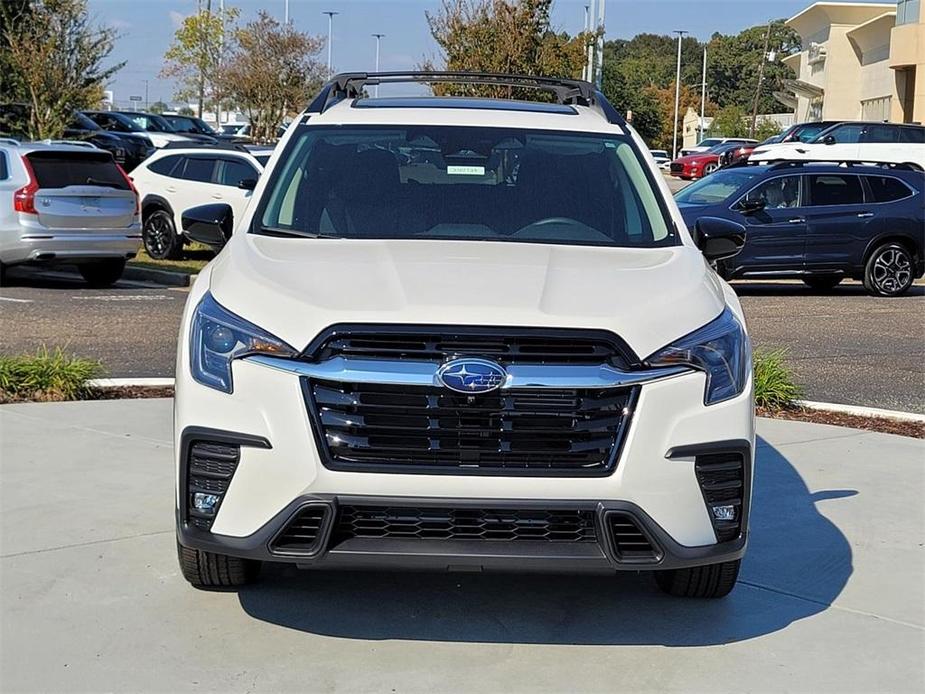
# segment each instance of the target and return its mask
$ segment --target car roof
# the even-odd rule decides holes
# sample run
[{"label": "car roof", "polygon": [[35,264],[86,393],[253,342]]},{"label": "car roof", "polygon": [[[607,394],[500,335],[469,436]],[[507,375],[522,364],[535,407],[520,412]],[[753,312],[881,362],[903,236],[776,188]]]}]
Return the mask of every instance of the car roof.
[{"label": "car roof", "polygon": [[344,99],[330,106],[322,113],[311,113],[309,124],[315,125],[439,125],[513,128],[535,130],[556,130],[616,134],[627,132],[620,125],[609,122],[599,110],[585,106],[475,98],[419,97],[397,99],[392,97],[387,99],[370,98]]},{"label": "car roof", "polygon": [[90,151],[96,153],[106,152],[107,151],[94,146],[90,143],[78,142],[71,144],[60,141],[36,142],[22,142],[18,141],[13,138],[0,138],[0,147],[4,147],[15,148],[19,154],[25,154],[38,151],[85,152]]},{"label": "car roof", "polygon": [[846,166],[832,162],[797,161],[790,162],[786,161],[764,164],[749,164],[724,168],[716,173],[727,171],[753,171],[760,175],[773,173],[783,175],[789,174],[796,175],[820,173],[826,173],[876,175],[913,175],[923,176],[921,171],[884,166],[860,164]]}]

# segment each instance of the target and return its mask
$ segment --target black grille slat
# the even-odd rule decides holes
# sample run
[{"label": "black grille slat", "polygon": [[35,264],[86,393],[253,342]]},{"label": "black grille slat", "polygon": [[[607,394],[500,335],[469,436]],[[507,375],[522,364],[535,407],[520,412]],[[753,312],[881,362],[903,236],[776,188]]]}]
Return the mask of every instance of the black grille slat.
[{"label": "black grille slat", "polygon": [[597,542],[597,535],[593,511],[428,507],[344,506],[339,507],[332,539],[331,547],[352,538],[381,539],[519,541],[566,542]]},{"label": "black grille slat", "polygon": [[[703,454],[696,456],[695,469],[699,483],[711,517],[718,542],[723,542],[735,539],[740,534],[741,526],[742,500],[744,492],[744,458],[740,452],[724,452],[720,453]],[[714,519],[712,509],[714,505],[733,505],[736,509],[736,519],[732,521],[722,521]]]},{"label": "black grille slat", "polygon": [[229,444],[207,441],[194,441],[189,448],[187,471],[187,505],[186,510],[187,522],[196,527],[206,530],[210,529],[219,506],[215,505],[215,511],[211,514],[201,512],[194,507],[194,496],[197,492],[216,495],[221,498],[228,489],[240,459],[240,447],[235,444]]},{"label": "black grille slat", "polygon": [[399,466],[413,470],[439,468],[600,472],[610,470],[625,426],[633,393],[632,389],[584,390],[577,389],[515,390],[476,396],[452,393],[441,387],[345,383],[306,379],[306,397],[320,431],[319,439],[328,458],[336,464],[375,466]]},{"label": "black grille slat", "polygon": [[275,551],[310,554],[317,550],[322,540],[322,531],[324,527],[325,517],[329,511],[327,506],[319,505],[311,505],[303,508],[296,515],[271,543],[271,548]]},{"label": "black grille slat", "polygon": [[321,361],[338,356],[369,359],[414,359],[440,362],[459,356],[477,356],[495,359],[503,363],[595,364],[618,361],[624,363],[625,356],[614,338],[606,334],[577,330],[559,331],[560,335],[538,334],[523,334],[530,331],[449,328],[444,332],[431,328],[391,332],[386,328],[379,329],[352,329],[346,334],[336,334],[329,337],[316,348],[312,356]]},{"label": "black grille slat", "polygon": [[630,516],[626,514],[613,512],[606,516],[606,525],[611,536],[612,543],[618,559],[631,561],[635,560],[640,561],[657,559],[659,555],[657,550],[640,528],[636,521]]}]

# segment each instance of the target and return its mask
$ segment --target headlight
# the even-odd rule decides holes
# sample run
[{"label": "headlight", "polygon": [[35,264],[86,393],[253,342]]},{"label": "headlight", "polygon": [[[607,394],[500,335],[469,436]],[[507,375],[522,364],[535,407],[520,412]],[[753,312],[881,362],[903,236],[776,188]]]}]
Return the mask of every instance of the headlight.
[{"label": "headlight", "polygon": [[751,366],[750,343],[741,323],[727,307],[720,316],[708,324],[657,352],[645,361],[651,366],[664,366],[685,365],[704,371],[706,375],[705,406],[729,399],[741,394],[745,387]]},{"label": "headlight", "polygon": [[207,293],[196,308],[192,323],[190,343],[191,372],[194,379],[204,385],[229,393],[233,391],[231,364],[234,359],[257,353],[271,354],[279,356],[294,356],[298,353],[290,346],[272,335],[223,308]]}]

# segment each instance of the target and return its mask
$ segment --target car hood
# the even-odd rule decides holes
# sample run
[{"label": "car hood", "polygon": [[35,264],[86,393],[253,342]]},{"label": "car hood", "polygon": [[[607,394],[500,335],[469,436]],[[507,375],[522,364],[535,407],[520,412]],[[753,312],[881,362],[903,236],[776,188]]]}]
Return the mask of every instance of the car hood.
[{"label": "car hood", "polygon": [[624,249],[477,241],[289,239],[237,234],[211,265],[210,289],[215,299],[226,308],[301,350],[324,329],[336,323],[384,323],[583,328],[607,329],[618,335],[642,358],[719,316],[724,306],[722,284],[695,247],[680,246],[657,249]]},{"label": "car hood", "polygon": [[764,145],[753,150],[749,158],[759,160],[766,155],[770,155],[776,158],[788,155],[803,154],[810,150],[806,149],[811,146],[806,143],[797,142],[791,143],[784,143]]},{"label": "car hood", "polygon": [[701,163],[707,161],[718,159],[718,155],[701,152],[680,157],[674,161],[678,163],[688,164]]}]

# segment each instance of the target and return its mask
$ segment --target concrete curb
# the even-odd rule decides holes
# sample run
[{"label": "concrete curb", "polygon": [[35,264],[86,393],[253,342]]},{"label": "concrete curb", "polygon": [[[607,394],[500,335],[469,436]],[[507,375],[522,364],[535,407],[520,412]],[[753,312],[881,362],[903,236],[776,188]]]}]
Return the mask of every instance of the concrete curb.
[{"label": "concrete curb", "polygon": [[832,403],[799,400],[794,404],[807,409],[854,415],[864,417],[881,418],[907,422],[925,423],[925,415],[916,413],[861,406]]},{"label": "concrete curb", "polygon": [[[910,422],[925,423],[925,414],[916,413],[860,406],[802,400],[798,400],[794,404],[807,409],[855,415],[865,417],[882,418]],[[91,387],[98,388],[141,387],[174,387],[175,378],[151,378],[113,378],[93,379],[87,382]]]},{"label": "concrete curb", "polygon": [[126,267],[122,277],[127,280],[150,282],[166,286],[181,287],[189,287],[195,280],[197,275],[173,271],[134,266],[130,262]]},{"label": "concrete curb", "polygon": [[129,387],[174,387],[174,378],[153,378],[109,378],[91,379],[86,382],[90,387],[102,389]]}]

